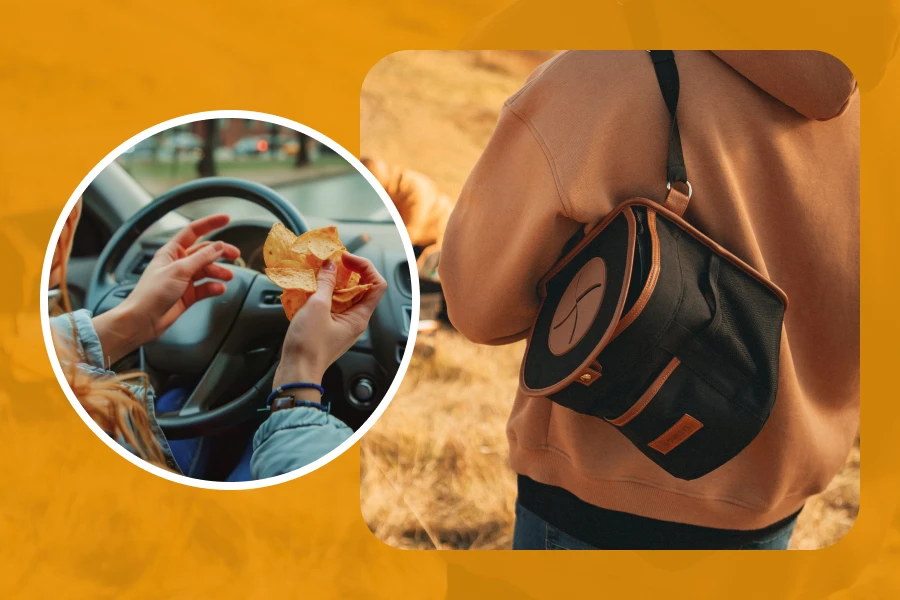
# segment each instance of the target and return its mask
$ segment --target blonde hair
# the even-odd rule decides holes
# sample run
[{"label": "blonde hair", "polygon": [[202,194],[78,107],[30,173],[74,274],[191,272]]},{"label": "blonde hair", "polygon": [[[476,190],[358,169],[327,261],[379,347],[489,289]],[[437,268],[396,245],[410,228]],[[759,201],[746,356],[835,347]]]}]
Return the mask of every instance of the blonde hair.
[{"label": "blonde hair", "polygon": [[[151,430],[148,413],[144,402],[150,387],[148,376],[143,372],[98,377],[78,367],[81,360],[77,348],[81,345],[73,318],[71,339],[53,330],[52,337],[57,355],[68,383],[81,405],[98,426],[117,441],[123,441],[134,449],[139,457],[157,466],[169,470],[161,445]],[[71,314],[72,310],[66,282],[66,268],[74,227],[65,229],[57,244],[51,269],[58,270],[60,295],[57,303],[50,311],[55,314]],[[125,382],[137,382],[141,398]]]}]

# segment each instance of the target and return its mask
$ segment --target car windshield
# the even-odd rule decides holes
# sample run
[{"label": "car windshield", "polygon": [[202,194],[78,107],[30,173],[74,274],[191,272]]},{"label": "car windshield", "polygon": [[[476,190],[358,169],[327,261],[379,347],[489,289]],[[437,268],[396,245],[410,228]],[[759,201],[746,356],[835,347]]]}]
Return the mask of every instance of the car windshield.
[{"label": "car windshield", "polygon": [[[298,208],[302,214],[343,221],[390,222],[391,217],[380,197],[362,175],[347,161],[328,147],[299,132],[267,122],[243,119],[216,119],[188,123],[159,133],[138,143],[124,152],[116,161],[154,198],[175,186],[203,176],[222,176],[242,178],[269,186]],[[178,211],[191,219],[224,211],[236,216],[254,216],[265,210],[242,200],[213,199],[192,203]]]}]

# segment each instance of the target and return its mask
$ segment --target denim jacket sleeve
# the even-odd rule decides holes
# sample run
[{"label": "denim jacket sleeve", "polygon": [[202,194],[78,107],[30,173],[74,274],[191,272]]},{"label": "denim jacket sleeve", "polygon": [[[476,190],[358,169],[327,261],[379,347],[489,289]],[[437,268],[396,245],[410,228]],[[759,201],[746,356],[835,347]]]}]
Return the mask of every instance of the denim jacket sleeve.
[{"label": "denim jacket sleeve", "polygon": [[76,349],[83,363],[96,368],[105,370],[106,367],[100,340],[91,321],[92,315],[90,311],[83,309],[51,318],[50,323],[51,327],[62,335],[69,339],[78,340]]},{"label": "denim jacket sleeve", "polygon": [[[299,407],[275,412],[260,426],[253,439],[253,453],[251,461],[251,474],[253,479],[262,479],[296,470],[318,459],[337,447],[352,435],[352,430],[338,419],[315,408]],[[91,313],[85,309],[51,318],[51,326],[61,334],[78,340],[77,350],[88,371],[100,376],[113,374],[107,371],[99,338],[91,321]],[[149,389],[145,402],[152,431],[163,449],[166,461],[172,470],[179,472],[166,438],[156,422],[154,406],[155,394]],[[122,439],[117,442],[134,452]],[[78,335],[73,337],[73,324]]]},{"label": "denim jacket sleeve", "polygon": [[[60,335],[77,342],[76,349],[81,361],[80,370],[94,377],[114,377],[115,373],[108,371],[100,340],[92,323],[92,312],[83,309],[51,318],[50,325]],[[125,384],[138,398],[142,398],[148,417],[148,426],[161,447],[167,466],[174,472],[181,473],[165,436],[157,422],[155,412],[155,390],[151,387],[147,388],[137,385]],[[120,435],[115,441],[134,455],[140,455],[134,447],[127,443]],[[130,417],[125,420],[128,426],[133,427]]]},{"label": "denim jacket sleeve", "polygon": [[318,459],[337,447],[352,435],[352,430],[338,419],[315,408],[307,407],[299,407],[276,411],[258,429],[253,440],[253,453],[250,466],[252,478],[256,480],[287,473],[300,468]]}]

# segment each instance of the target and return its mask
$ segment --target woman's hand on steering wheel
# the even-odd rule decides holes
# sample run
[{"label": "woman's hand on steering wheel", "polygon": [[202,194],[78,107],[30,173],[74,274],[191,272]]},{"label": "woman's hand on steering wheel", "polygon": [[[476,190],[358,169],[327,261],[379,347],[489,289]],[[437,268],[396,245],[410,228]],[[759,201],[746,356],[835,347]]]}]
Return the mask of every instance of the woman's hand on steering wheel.
[{"label": "woman's hand on steering wheel", "polygon": [[[199,238],[228,224],[231,218],[223,213],[199,219],[189,224],[156,252],[133,290],[119,306],[92,319],[105,355],[110,364],[145,344],[156,339],[197,301],[223,294],[225,290],[224,282],[233,279],[233,273],[227,268],[214,262],[222,257],[233,261],[240,256],[239,248],[223,242],[208,242],[196,243]],[[197,284],[202,278],[215,280]]]},{"label": "woman's hand on steering wheel", "polygon": [[[281,360],[273,381],[273,389],[285,383],[302,382],[320,384],[326,369],[346,352],[366,329],[375,309],[387,288],[387,283],[371,262],[364,258],[345,253],[342,258],[344,265],[360,274],[360,284],[373,284],[361,301],[342,313],[331,313],[332,299],[336,277],[335,264],[328,260],[320,268],[317,279],[317,290],[297,313],[292,320],[284,340]],[[300,399],[318,401],[317,392],[306,389],[291,390]]]}]

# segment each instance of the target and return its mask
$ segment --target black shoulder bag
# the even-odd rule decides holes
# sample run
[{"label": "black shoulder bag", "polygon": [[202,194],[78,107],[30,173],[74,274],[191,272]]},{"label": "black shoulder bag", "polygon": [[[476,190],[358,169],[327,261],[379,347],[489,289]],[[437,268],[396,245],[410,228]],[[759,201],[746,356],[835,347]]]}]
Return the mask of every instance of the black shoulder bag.
[{"label": "black shoulder bag", "polygon": [[649,52],[665,103],[672,118],[667,163],[667,197],[663,204],[642,198],[630,199],[611,213],[554,266],[539,283],[542,306],[531,333],[520,376],[520,387],[527,396],[546,397],[563,407],[602,419],[625,435],[642,453],[673,476],[688,480],[703,476],[735,457],[758,435],[773,409],[777,390],[781,333],[787,297],[778,287],[733,254],[688,224],[682,217],[691,196],[676,117],[680,82],[673,51]]}]

